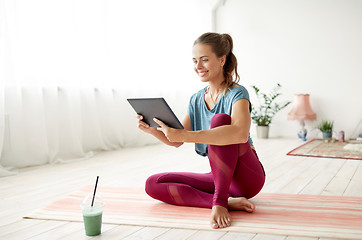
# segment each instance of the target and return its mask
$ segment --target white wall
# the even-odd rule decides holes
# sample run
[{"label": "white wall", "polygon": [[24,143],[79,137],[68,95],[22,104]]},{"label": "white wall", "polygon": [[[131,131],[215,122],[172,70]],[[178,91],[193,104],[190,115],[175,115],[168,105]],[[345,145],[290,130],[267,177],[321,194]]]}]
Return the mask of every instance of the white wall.
[{"label": "white wall", "polygon": [[[344,130],[348,138],[362,117],[362,1],[358,0],[234,0],[227,0],[224,6],[220,7],[217,12],[217,31],[230,33],[234,40],[234,49],[238,59],[241,78],[241,83],[251,91],[251,85],[255,85],[268,92],[277,82],[281,83],[283,94],[279,100],[292,100],[294,95],[300,93],[309,93],[312,108],[317,114],[317,122],[306,122],[309,131],[322,119],[334,120],[336,132]],[[291,105],[276,115],[271,126],[271,137],[284,136],[295,136],[299,126],[297,121],[287,121],[287,113],[292,109]],[[312,130],[310,136],[321,136],[317,130]]]},{"label": "white wall", "polygon": [[72,0],[52,1],[42,0],[24,1],[0,0],[0,176],[9,174],[2,167],[21,167],[72,160],[91,156],[93,151],[114,149],[121,147],[138,146],[156,142],[155,138],[137,129],[136,114],[125,99],[129,97],[164,97],[180,118],[184,117],[191,94],[203,86],[194,71],[191,53],[193,41],[204,32],[211,30],[211,10],[216,0],[184,0],[180,1],[158,0],[92,0]]}]

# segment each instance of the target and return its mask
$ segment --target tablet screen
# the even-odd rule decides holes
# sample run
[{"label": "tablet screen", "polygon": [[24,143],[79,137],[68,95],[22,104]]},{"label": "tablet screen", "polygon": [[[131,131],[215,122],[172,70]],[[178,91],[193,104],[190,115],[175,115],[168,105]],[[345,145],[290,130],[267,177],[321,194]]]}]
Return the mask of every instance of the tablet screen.
[{"label": "tablet screen", "polygon": [[179,129],[183,129],[182,125],[167,103],[164,98],[132,98],[127,100],[136,112],[138,114],[143,116],[143,121],[152,127],[159,127],[159,125],[153,121],[153,118],[156,118],[160,120],[170,127]]}]

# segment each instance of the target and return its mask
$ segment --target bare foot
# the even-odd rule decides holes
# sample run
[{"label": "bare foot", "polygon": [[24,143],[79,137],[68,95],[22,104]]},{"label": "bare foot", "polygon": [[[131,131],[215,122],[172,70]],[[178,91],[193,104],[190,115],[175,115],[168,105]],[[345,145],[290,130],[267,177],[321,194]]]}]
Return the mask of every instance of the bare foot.
[{"label": "bare foot", "polygon": [[244,197],[236,197],[238,198],[229,197],[228,202],[228,206],[229,210],[240,210],[250,212],[250,213],[254,211],[255,209],[255,205]]},{"label": "bare foot", "polygon": [[212,211],[211,215],[210,220],[211,227],[215,229],[219,228],[223,228],[227,227],[231,225],[231,218],[229,213],[227,209],[221,206],[217,205],[216,205],[212,207]]}]

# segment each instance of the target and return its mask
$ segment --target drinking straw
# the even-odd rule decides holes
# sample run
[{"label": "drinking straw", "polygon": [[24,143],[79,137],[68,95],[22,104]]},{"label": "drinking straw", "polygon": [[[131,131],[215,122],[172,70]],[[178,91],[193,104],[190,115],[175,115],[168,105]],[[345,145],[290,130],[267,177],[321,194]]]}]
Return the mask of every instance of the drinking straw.
[{"label": "drinking straw", "polygon": [[97,176],[95,186],[92,200],[91,207],[93,207],[95,196],[98,182],[99,176]]}]

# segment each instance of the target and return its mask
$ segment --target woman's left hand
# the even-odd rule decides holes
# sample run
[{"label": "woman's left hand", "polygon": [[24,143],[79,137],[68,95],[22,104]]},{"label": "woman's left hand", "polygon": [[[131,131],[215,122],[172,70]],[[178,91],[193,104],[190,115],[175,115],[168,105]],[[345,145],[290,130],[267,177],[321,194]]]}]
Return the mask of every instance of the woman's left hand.
[{"label": "woman's left hand", "polygon": [[160,127],[157,128],[158,131],[162,131],[166,137],[170,142],[184,142],[183,139],[183,135],[185,131],[184,129],[177,129],[169,127],[164,123],[158,119],[157,118],[153,118],[153,122],[154,120]]}]

